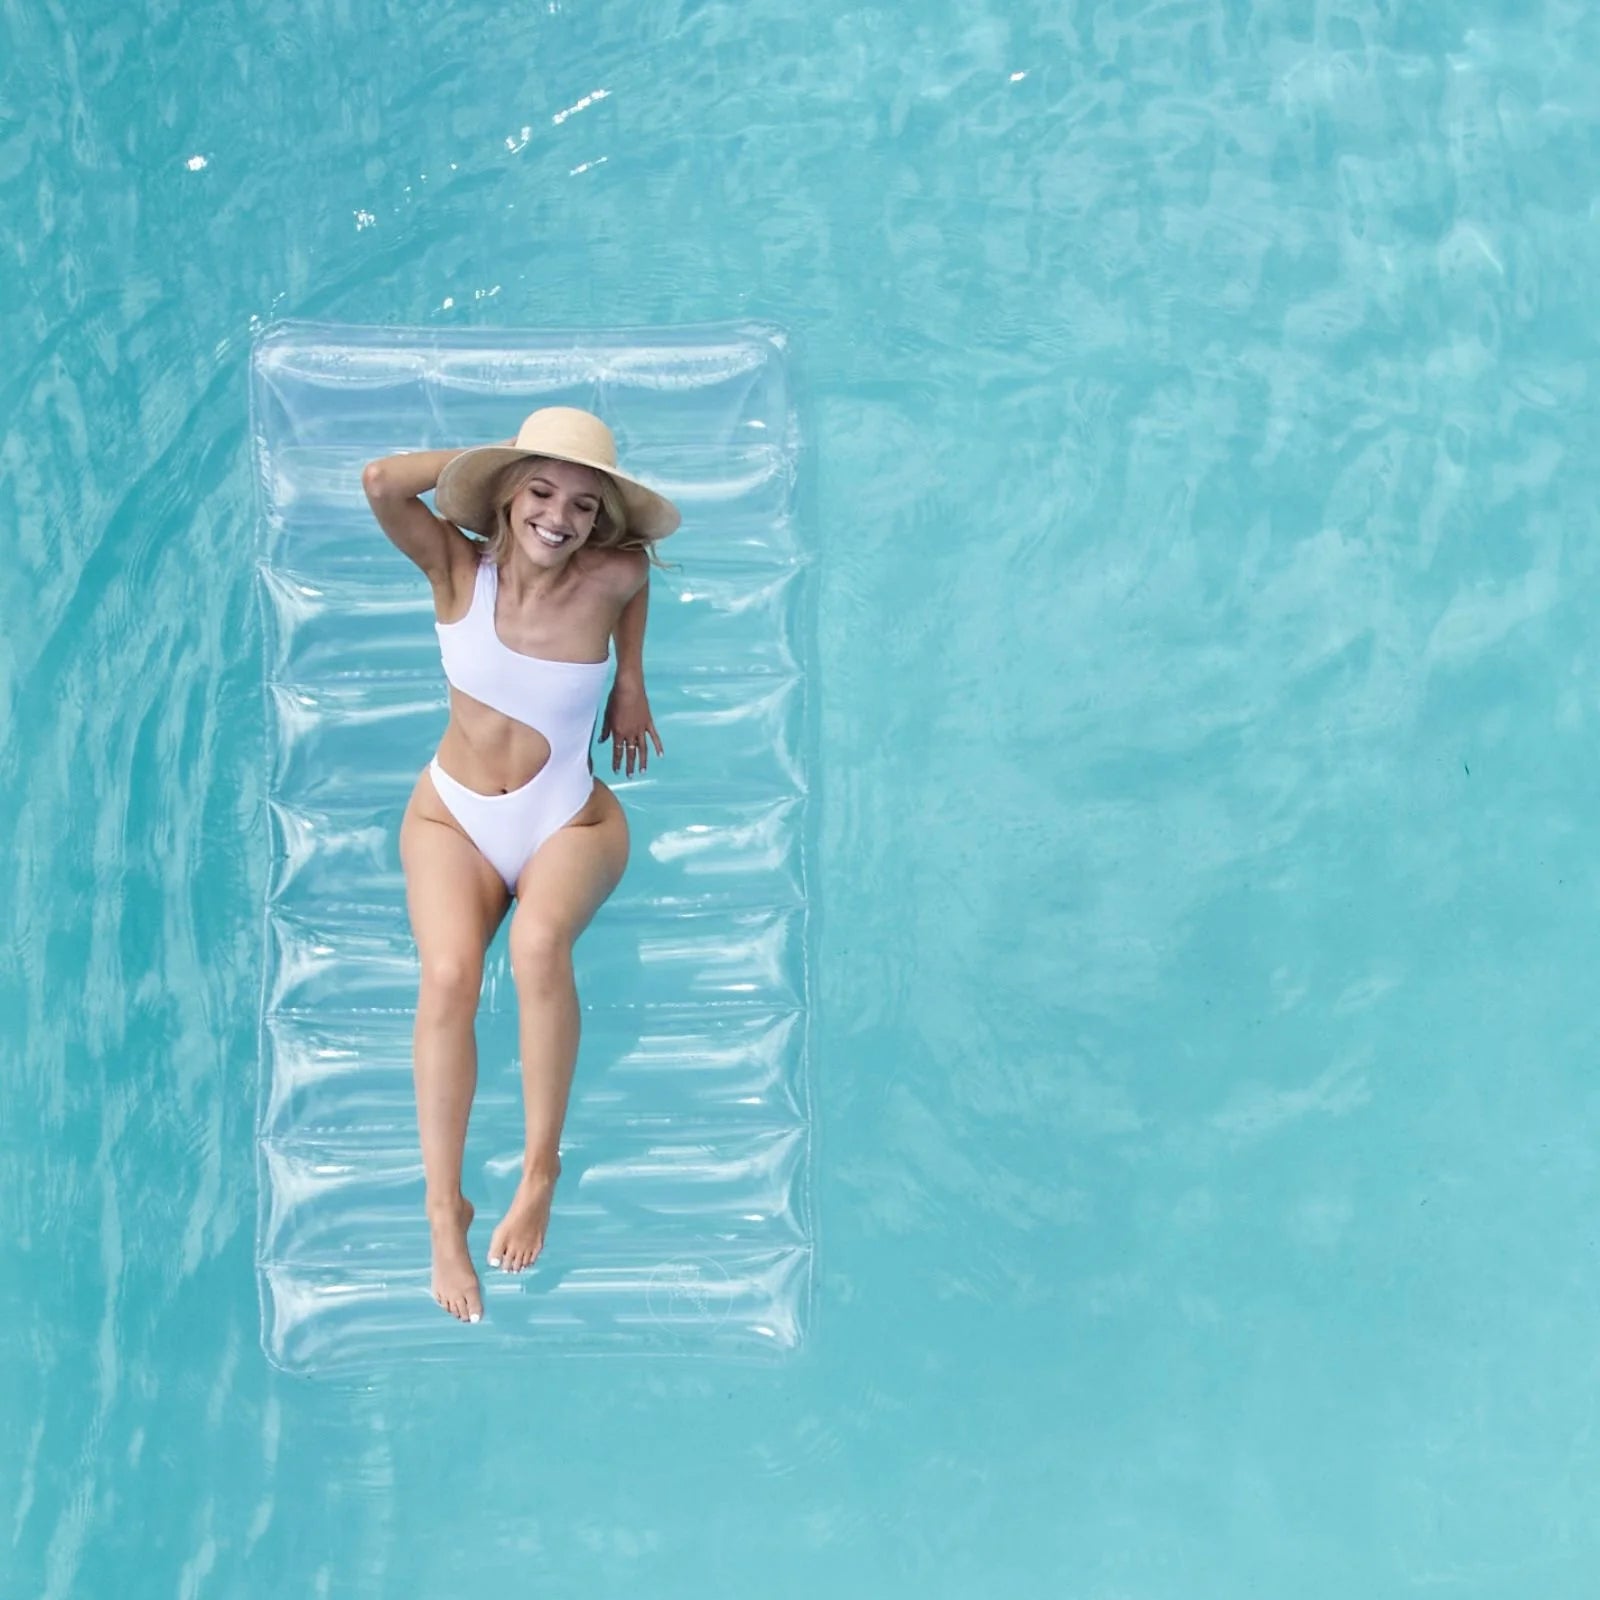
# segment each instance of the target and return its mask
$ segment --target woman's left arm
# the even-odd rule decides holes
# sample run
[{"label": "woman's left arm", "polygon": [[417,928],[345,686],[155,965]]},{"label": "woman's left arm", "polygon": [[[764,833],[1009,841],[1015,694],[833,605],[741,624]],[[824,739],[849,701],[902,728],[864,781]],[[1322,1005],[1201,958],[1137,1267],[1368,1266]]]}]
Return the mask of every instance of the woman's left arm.
[{"label": "woman's left arm", "polygon": [[613,742],[613,772],[620,771],[626,756],[626,776],[633,777],[636,762],[641,773],[648,767],[649,741],[654,743],[657,756],[665,753],[653,721],[644,684],[643,646],[648,610],[649,586],[649,563],[641,558],[642,573],[635,591],[626,602],[614,628],[617,667],[615,680],[597,742]]}]

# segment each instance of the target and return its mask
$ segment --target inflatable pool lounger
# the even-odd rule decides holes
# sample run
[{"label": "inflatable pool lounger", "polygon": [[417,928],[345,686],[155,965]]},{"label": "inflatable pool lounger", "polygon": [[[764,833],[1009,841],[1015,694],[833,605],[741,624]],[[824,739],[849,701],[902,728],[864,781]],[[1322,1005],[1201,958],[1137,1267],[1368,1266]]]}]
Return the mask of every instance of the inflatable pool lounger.
[{"label": "inflatable pool lounger", "polygon": [[[299,1373],[368,1371],[419,1360],[647,1352],[767,1359],[795,1351],[805,1338],[813,1272],[808,1063],[807,755],[812,743],[805,676],[812,632],[799,435],[783,335],[753,324],[597,334],[443,331],[276,324],[260,333],[252,356],[252,427],[260,513],[270,849],[260,1038],[258,1263],[263,1347],[274,1364]],[[490,949],[478,1022],[479,1084],[467,1143],[464,1188],[478,1209],[470,1241],[484,1288],[485,1320],[464,1326],[434,1305],[411,1072],[417,961],[406,915],[396,836],[407,795],[444,729],[447,705],[427,581],[385,540],[362,496],[361,465],[378,455],[499,440],[541,404],[581,405],[612,425],[622,461],[683,508],[684,526],[660,551],[673,570],[653,574],[646,680],[666,754],[633,780],[612,775],[609,746],[596,749],[596,772],[617,788],[632,827],[629,872],[576,949],[583,1032],[548,1239],[536,1265],[513,1278],[485,1266],[486,1243],[519,1177],[522,1128],[515,1011],[502,931]]]}]

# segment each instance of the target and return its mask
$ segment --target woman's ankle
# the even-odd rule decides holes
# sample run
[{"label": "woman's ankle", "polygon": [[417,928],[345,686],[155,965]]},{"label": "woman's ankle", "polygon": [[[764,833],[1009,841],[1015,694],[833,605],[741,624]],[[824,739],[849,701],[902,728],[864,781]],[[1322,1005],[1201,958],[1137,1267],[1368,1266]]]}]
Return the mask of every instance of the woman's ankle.
[{"label": "woman's ankle", "polygon": [[559,1154],[555,1152],[546,1152],[530,1158],[525,1158],[522,1171],[522,1181],[531,1184],[554,1183],[559,1177],[561,1169]]}]

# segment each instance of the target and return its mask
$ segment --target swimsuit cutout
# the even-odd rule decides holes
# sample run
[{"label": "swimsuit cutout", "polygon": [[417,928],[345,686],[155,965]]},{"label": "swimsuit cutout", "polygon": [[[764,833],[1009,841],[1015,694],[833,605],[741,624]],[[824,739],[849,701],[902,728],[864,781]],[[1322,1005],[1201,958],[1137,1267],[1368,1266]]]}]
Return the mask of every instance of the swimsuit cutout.
[{"label": "swimsuit cutout", "polygon": [[522,869],[543,843],[582,810],[594,787],[589,747],[611,660],[596,662],[564,662],[529,656],[508,646],[499,637],[494,620],[499,573],[494,561],[482,560],[477,568],[471,605],[462,619],[435,623],[447,682],[460,692],[542,734],[551,749],[547,763],[529,782],[508,793],[487,795],[468,788],[444,771],[435,755],[429,769],[440,800],[513,893]]}]

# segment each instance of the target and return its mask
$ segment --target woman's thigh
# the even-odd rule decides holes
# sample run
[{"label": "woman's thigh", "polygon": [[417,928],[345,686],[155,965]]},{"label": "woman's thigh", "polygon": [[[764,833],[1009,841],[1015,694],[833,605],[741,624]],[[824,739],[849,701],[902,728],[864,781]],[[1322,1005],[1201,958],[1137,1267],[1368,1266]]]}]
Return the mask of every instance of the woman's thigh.
[{"label": "woman's thigh", "polygon": [[621,880],[629,854],[629,832],[622,806],[606,785],[597,782],[594,797],[579,821],[568,824],[549,837],[522,870],[517,887],[517,905],[511,928],[513,962],[524,935],[532,931],[546,939],[557,938],[571,946]]},{"label": "woman's thigh", "polygon": [[482,958],[510,903],[501,877],[445,811],[425,770],[408,805],[400,828],[400,852],[405,879],[408,910],[425,982],[432,972],[466,978],[474,971],[481,975]]}]

